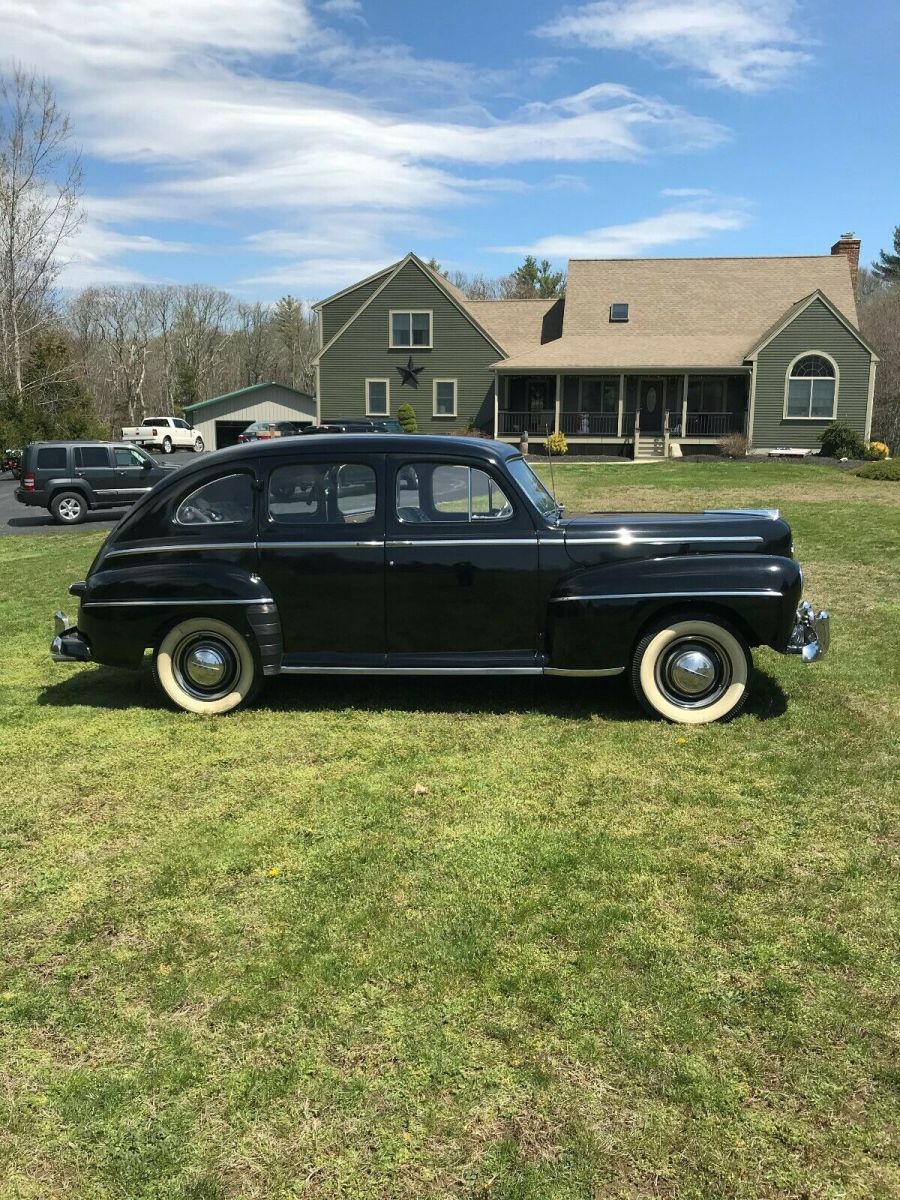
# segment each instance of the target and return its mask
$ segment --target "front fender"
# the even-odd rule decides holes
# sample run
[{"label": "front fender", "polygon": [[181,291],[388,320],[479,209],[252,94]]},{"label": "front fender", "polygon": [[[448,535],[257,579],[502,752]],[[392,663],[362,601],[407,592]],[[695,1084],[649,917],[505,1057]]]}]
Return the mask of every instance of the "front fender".
[{"label": "front fender", "polygon": [[547,642],[550,667],[566,670],[608,670],[627,667],[634,647],[644,629],[667,612],[687,609],[716,613],[736,626],[751,645],[767,645],[783,652],[788,642],[803,587],[799,563],[784,557],[739,554],[735,555],[684,555],[610,564],[591,568],[568,577],[548,601]]}]

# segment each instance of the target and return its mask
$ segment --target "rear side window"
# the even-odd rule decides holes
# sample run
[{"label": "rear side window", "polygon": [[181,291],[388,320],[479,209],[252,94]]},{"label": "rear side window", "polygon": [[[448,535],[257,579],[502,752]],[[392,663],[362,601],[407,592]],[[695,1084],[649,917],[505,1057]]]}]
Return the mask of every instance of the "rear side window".
[{"label": "rear side window", "polygon": [[36,468],[49,469],[65,469],[67,464],[67,460],[66,456],[67,452],[65,447],[47,447],[38,449],[35,464]]},{"label": "rear side window", "polygon": [[102,446],[86,446],[74,448],[75,466],[83,468],[104,467],[109,467],[109,456],[107,448]]},{"label": "rear side window", "polygon": [[223,525],[237,525],[249,523],[253,515],[253,479],[248,473],[238,473],[211,480],[188,494],[179,505],[174,518],[177,524],[194,526]]},{"label": "rear side window", "polygon": [[271,472],[268,493],[268,508],[270,520],[280,524],[362,524],[371,520],[376,512],[377,502],[376,476],[374,470],[366,464],[346,463],[298,463],[278,467]]}]

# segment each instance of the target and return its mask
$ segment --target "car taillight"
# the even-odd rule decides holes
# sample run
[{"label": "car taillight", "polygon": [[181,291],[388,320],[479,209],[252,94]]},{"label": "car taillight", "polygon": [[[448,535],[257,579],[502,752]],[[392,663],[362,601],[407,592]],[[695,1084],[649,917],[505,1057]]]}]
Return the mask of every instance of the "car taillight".
[{"label": "car taillight", "polygon": [[238,436],[238,443],[247,443],[249,439],[244,435],[242,434]]},{"label": "car taillight", "polygon": [[36,482],[34,474],[30,473],[22,477],[22,485],[24,490],[35,490]]}]

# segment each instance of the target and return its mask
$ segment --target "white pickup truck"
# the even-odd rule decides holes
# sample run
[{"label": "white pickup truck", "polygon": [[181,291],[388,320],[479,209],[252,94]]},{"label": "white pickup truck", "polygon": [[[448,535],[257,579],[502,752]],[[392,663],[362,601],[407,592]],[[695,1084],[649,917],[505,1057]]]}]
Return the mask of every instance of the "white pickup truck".
[{"label": "white pickup truck", "polygon": [[122,439],[150,449],[156,448],[167,454],[178,448],[192,449],[199,454],[205,449],[203,439],[184,419],[168,416],[156,418],[147,418],[140,427],[123,427],[122,432]]}]

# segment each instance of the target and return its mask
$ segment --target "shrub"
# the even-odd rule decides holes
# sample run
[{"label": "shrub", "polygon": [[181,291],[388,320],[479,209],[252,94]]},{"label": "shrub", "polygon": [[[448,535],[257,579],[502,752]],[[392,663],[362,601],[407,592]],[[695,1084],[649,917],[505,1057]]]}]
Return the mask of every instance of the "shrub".
[{"label": "shrub", "polygon": [[732,433],[721,438],[718,444],[722,455],[731,459],[745,458],[750,448],[750,442],[747,436],[742,433]]},{"label": "shrub", "polygon": [[416,433],[418,428],[416,414],[410,403],[405,403],[399,406],[397,413],[397,419],[405,433]]},{"label": "shrub", "polygon": [[881,441],[874,440],[869,443],[869,454],[868,456],[876,460],[882,460],[888,458],[890,450],[887,444]]},{"label": "shrub", "polygon": [[875,480],[900,482],[900,460],[892,459],[888,460],[873,461],[862,467],[857,468],[853,473],[861,478]]},{"label": "shrub", "polygon": [[567,454],[568,450],[568,445],[565,437],[562,432],[553,432],[544,440],[544,448],[547,453],[554,456],[559,456]]},{"label": "shrub", "polygon": [[839,422],[833,422],[823,431],[819,438],[821,445],[820,454],[824,457],[861,459],[866,456],[867,448],[863,438],[849,425]]}]

